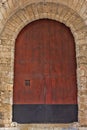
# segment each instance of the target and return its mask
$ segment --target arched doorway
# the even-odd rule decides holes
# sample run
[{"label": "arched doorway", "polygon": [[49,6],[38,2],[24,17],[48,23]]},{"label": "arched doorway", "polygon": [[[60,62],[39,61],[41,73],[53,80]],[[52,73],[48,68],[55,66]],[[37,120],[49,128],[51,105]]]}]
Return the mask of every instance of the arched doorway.
[{"label": "arched doorway", "polygon": [[15,49],[15,56],[14,73],[14,77],[13,110],[13,121],[15,121],[19,123],[66,123],[73,122],[77,121],[78,114],[77,105],[77,92],[76,71],[76,61],[75,46],[74,39],[70,30],[70,29],[63,24],[55,21],[54,20],[42,19],[43,20],[38,20],[31,23],[26,26],[19,34],[16,40]]}]

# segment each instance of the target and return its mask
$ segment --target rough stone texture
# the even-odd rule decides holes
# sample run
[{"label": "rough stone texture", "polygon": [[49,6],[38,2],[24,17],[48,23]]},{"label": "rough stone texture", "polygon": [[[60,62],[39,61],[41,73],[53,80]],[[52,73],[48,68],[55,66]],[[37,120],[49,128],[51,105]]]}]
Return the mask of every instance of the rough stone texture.
[{"label": "rough stone texture", "polygon": [[48,127],[40,128],[34,128],[32,129],[32,127],[29,128],[29,127],[26,129],[23,128],[23,129],[16,127],[18,128],[12,127],[14,128],[0,128],[0,130],[82,130],[87,130],[87,128],[83,127],[79,128],[80,129],[74,128],[62,128],[58,127],[50,128],[51,127],[47,128]]},{"label": "rough stone texture", "polygon": [[[70,28],[74,37],[75,41],[76,50],[77,70],[77,76],[78,96],[78,120],[79,128],[80,130],[82,129],[83,130],[83,127],[81,128],[80,126],[87,126],[87,1],[85,0],[1,0],[0,3],[0,127],[10,127],[12,124],[12,114],[13,94],[13,89],[14,69],[14,60],[15,44],[15,40],[17,36],[21,29],[29,23],[35,20],[44,18],[53,19],[59,21],[63,23]],[[58,128],[53,129],[57,130]],[[84,130],[87,129],[87,128],[84,128]],[[1,128],[4,129],[6,128]]]},{"label": "rough stone texture", "polygon": [[0,130],[20,130],[20,128],[14,128],[16,127],[12,128],[0,128]]},{"label": "rough stone texture", "polygon": [[[38,126],[40,127],[32,127],[34,128],[30,127],[18,127],[4,128],[0,128],[0,130],[78,130],[78,128],[74,128],[73,126],[73,128],[69,127],[68,128],[64,127],[63,128],[59,127],[49,127],[43,126],[45,127]],[[80,128],[80,130],[81,130],[81,129]],[[84,128],[84,130],[85,130],[85,129]]]}]

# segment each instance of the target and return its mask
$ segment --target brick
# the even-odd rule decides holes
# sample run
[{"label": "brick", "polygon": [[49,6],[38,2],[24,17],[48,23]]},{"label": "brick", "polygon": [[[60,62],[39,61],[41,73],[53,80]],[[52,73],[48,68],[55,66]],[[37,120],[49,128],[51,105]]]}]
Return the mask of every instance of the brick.
[{"label": "brick", "polygon": [[78,13],[81,9],[84,2],[84,0],[78,0],[78,2],[76,6],[76,10]]},{"label": "brick", "polygon": [[82,16],[87,9],[87,1],[84,1],[84,2],[80,10],[80,15]]},{"label": "brick", "polygon": [[80,127],[79,130],[87,130],[87,127]]},{"label": "brick", "polygon": [[35,19],[35,18],[32,7],[31,6],[27,6],[26,9],[27,15],[28,13],[29,21],[31,20],[29,19]]},{"label": "brick", "polygon": [[0,10],[4,18],[6,19],[8,15],[7,16],[7,12],[5,8],[3,7],[2,6]]},{"label": "brick", "polygon": [[0,114],[0,119],[3,119],[3,115],[1,111]]},{"label": "brick", "polygon": [[32,7],[31,6],[33,13],[36,18],[40,18],[39,17],[38,9],[36,4],[33,4],[31,5]]}]

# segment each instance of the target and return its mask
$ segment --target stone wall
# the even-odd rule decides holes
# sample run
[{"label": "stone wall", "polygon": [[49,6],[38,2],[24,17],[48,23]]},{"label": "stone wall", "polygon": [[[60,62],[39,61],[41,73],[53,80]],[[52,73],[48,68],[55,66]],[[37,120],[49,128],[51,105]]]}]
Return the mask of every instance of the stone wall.
[{"label": "stone wall", "polygon": [[87,1],[85,0],[0,0],[0,127],[9,127],[13,125],[12,120],[12,113],[13,95],[13,91],[14,71],[14,60],[15,44],[15,40],[17,36],[21,29],[29,23],[35,20],[40,19],[46,18],[51,19],[62,22],[63,23],[70,28],[74,37],[75,41],[76,50],[77,70],[77,76],[78,96],[78,123],[79,127],[86,127],[87,125]]}]

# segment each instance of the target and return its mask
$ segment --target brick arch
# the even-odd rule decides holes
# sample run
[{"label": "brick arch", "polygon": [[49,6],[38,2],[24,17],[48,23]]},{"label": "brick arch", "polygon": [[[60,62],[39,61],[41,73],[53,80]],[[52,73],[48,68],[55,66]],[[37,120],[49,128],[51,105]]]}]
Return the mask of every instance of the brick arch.
[{"label": "brick arch", "polygon": [[[6,49],[7,53],[4,51],[2,53],[2,54],[0,58],[4,59],[3,58],[4,55],[5,62],[3,59],[1,67],[2,69],[3,64],[8,67],[2,72],[2,78],[4,78],[2,83],[1,85],[2,87],[6,86],[7,90],[4,89],[4,91],[7,91],[7,99],[8,110],[7,114],[9,118],[7,118],[7,124],[11,124],[12,120],[12,109],[11,111],[12,105],[12,95],[13,87],[14,69],[14,56],[15,44],[15,40],[17,36],[21,29],[29,23],[38,19],[41,19],[46,18],[51,19],[62,22],[63,23],[70,28],[74,36],[76,45],[76,49],[77,67],[77,72],[78,96],[79,112],[78,119],[80,124],[85,125],[83,124],[87,125],[86,114],[86,107],[84,111],[82,105],[84,100],[85,105],[86,103],[86,99],[82,97],[84,97],[84,95],[83,90],[86,89],[86,85],[85,79],[86,81],[85,71],[87,66],[85,66],[86,60],[83,59],[87,58],[85,56],[86,53],[87,55],[86,48],[86,34],[87,28],[84,20],[79,16],[81,15],[76,14],[76,12],[63,4],[64,5],[60,4],[52,3],[48,2],[44,4],[43,2],[39,2],[37,5],[36,3],[28,5],[23,8],[19,10],[11,17],[10,18],[5,25],[3,30],[1,34],[1,44],[2,50],[4,50]],[[9,98],[8,91],[11,91],[11,95]],[[6,76],[7,80],[5,82],[5,78]],[[85,121],[82,123],[83,118]],[[83,93],[81,97],[80,93]],[[3,63],[6,62],[6,64]],[[3,113],[5,114],[4,111]],[[82,113],[83,111],[83,115]],[[4,118],[3,120],[5,120]],[[82,60],[79,60],[80,59]],[[85,95],[86,97],[86,94]]]},{"label": "brick arch", "polygon": [[0,11],[1,9],[0,16],[0,31],[1,33],[6,23],[11,16],[15,14],[18,10],[22,9],[28,5],[33,4],[33,3],[38,4],[40,2],[44,2],[42,3],[50,2],[48,3],[53,2],[56,4],[61,4],[68,7],[69,8],[75,11],[76,13],[77,14],[84,19],[84,20],[87,25],[87,19],[86,21],[87,16],[86,12],[87,8],[87,1],[85,0],[80,0],[82,1],[76,0],[77,1],[70,0],[72,1],[66,0],[62,0],[64,1],[58,0],[59,1],[55,0],[49,0],[51,1],[47,0],[36,0],[38,1],[34,0],[33,1],[31,0],[18,0],[20,1],[14,0],[15,1],[11,0],[4,0],[4,1],[2,0],[0,3]]},{"label": "brick arch", "polygon": [[19,10],[13,15],[11,16],[13,17],[9,18],[5,25],[3,30],[1,34],[1,37],[4,37],[5,33],[8,31],[8,33],[5,37],[6,39],[6,36],[10,38],[11,36],[11,39],[14,39],[16,36],[14,38],[14,32],[17,36],[18,35],[18,34],[22,28],[28,24],[29,23],[35,20],[40,19],[46,18],[51,19],[55,19],[53,20],[59,21],[63,23],[67,26],[70,27],[70,28],[72,32],[74,36],[75,34],[75,39],[79,39],[80,36],[81,38],[85,37],[86,29],[86,24],[83,18],[73,10],[67,6],[60,4],[55,3],[51,2],[53,3],[48,2],[44,4],[43,2],[39,2],[37,5],[36,3],[28,5],[23,8]]}]

